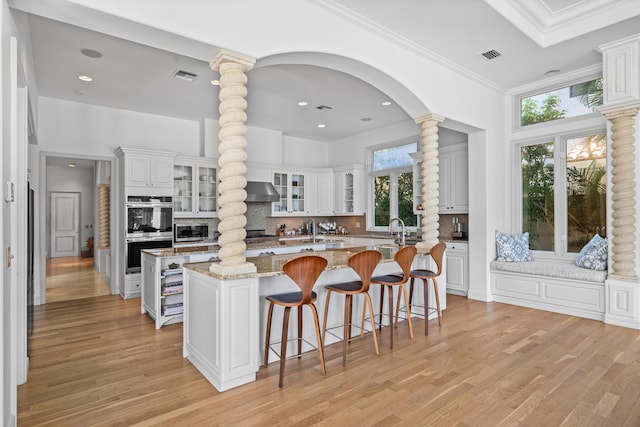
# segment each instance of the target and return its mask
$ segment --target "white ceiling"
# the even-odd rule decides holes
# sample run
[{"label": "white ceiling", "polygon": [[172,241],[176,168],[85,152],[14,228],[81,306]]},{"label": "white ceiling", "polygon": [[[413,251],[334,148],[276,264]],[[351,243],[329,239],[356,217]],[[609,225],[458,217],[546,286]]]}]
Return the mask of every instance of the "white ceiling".
[{"label": "white ceiling", "polygon": [[[544,79],[544,72],[553,69],[568,72],[600,64],[602,56],[594,50],[599,45],[640,32],[640,0],[396,0],[392,2],[364,0],[317,0],[316,4],[337,11],[358,25],[373,24],[401,42],[418,46],[426,54],[442,58],[454,68],[463,68],[466,73],[499,89],[505,90]],[[38,16],[28,15],[39,95],[111,107],[188,119],[217,118],[218,88],[208,83],[218,75],[210,70],[206,62],[173,52],[168,52]],[[280,65],[257,67],[249,72],[248,95],[248,125],[282,130],[285,135],[328,141],[410,119],[406,113],[394,104],[385,108],[381,104],[387,96],[363,81],[336,71],[310,66]],[[45,16],[58,15],[27,0],[12,0],[13,7]],[[177,69],[197,74],[193,83],[172,78]],[[81,55],[80,49],[98,50],[103,56],[97,59]],[[502,56],[489,61],[480,54],[491,49],[499,51]],[[91,75],[95,80],[87,84],[76,79],[79,74]],[[296,106],[301,99],[310,103],[304,108]],[[321,105],[330,106],[331,110],[314,108]],[[323,130],[317,127],[320,122],[327,125]]]}]

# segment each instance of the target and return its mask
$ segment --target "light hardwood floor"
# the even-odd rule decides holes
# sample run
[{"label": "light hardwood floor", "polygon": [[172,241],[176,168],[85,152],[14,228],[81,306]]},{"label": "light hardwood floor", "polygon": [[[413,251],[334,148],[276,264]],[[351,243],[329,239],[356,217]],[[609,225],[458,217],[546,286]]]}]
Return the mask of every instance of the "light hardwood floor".
[{"label": "light hardwood floor", "polygon": [[[442,328],[432,321],[428,338],[418,332],[411,341],[405,325],[399,325],[393,351],[383,344],[388,342],[388,331],[383,329],[379,357],[375,356],[370,336],[349,345],[347,367],[342,366],[340,343],[326,348],[327,376],[322,377],[315,352],[287,361],[284,389],[278,389],[278,363],[260,369],[257,382],[219,394],[182,355],[182,324],[171,325],[156,331],[150,318],[140,314],[140,299],[124,300],[117,296],[104,296],[37,306],[28,382],[18,388],[18,421],[20,426],[88,426],[92,425],[121,426],[137,425],[196,426],[240,425],[415,426],[432,425],[455,426],[640,426],[640,332],[583,319],[497,303],[483,303],[449,295]],[[422,331],[421,320],[413,319],[416,331]]]},{"label": "light hardwood floor", "polygon": [[96,296],[109,295],[110,291],[108,284],[105,281],[105,273],[97,273],[93,266],[94,258],[68,257],[61,257],[57,258],[48,258],[46,262],[46,299],[47,303],[79,299]]}]

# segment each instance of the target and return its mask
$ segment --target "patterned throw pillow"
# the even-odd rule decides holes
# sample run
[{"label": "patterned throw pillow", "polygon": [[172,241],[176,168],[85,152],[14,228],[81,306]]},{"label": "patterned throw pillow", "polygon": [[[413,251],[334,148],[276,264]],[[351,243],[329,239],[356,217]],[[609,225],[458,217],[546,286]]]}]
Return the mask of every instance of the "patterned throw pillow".
[{"label": "patterned throw pillow", "polygon": [[603,271],[607,269],[608,253],[607,240],[596,234],[581,250],[576,259],[576,265],[580,267],[596,270]]},{"label": "patterned throw pillow", "polygon": [[530,257],[529,245],[529,233],[509,235],[496,230],[496,241],[497,261],[516,262],[525,262],[534,260]]}]

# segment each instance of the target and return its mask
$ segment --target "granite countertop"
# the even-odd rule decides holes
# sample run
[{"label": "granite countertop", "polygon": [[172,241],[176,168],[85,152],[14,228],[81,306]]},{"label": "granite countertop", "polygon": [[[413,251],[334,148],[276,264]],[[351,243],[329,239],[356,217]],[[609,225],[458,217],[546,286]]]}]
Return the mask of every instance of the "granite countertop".
[{"label": "granite countertop", "polygon": [[[365,246],[311,252],[295,253],[267,256],[250,257],[246,259],[257,267],[257,273],[249,273],[223,276],[212,272],[208,269],[212,262],[189,263],[185,263],[183,267],[212,277],[221,280],[231,280],[252,277],[267,277],[280,275],[284,274],[282,267],[288,261],[295,258],[308,255],[316,255],[327,259],[328,263],[326,269],[333,269],[348,268],[348,258],[356,253],[368,248]],[[381,263],[390,262],[394,261],[393,257],[398,248],[390,248],[377,248],[382,254]]]},{"label": "granite countertop", "polygon": [[[182,246],[169,248],[149,249],[143,249],[142,252],[158,257],[166,257],[187,254],[197,254],[219,252],[220,248],[219,244],[207,244],[209,245],[193,246]],[[283,241],[275,240],[263,242],[247,244],[247,249],[266,249],[284,247],[309,245],[314,243],[312,239],[306,240],[295,240]],[[323,241],[316,241],[315,244],[321,244],[326,243]]]}]

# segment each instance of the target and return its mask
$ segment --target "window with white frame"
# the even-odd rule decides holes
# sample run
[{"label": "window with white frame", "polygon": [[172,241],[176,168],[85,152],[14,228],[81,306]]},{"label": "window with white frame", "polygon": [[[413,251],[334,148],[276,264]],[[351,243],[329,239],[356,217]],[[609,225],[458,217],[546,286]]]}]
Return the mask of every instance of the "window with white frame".
[{"label": "window with white frame", "polygon": [[417,217],[413,212],[413,161],[410,155],[417,150],[417,143],[412,143],[372,150],[370,152],[369,188],[371,189],[371,201],[368,211],[368,228],[374,230],[386,230],[391,218],[397,217],[403,220],[406,227],[417,227]]},{"label": "window with white frame", "polygon": [[523,232],[529,232],[530,246],[531,250],[548,251],[560,256],[577,252],[596,234],[606,238],[606,135],[604,129],[563,133],[531,142],[518,144],[517,152],[520,169],[521,224]]},{"label": "window with white frame", "polygon": [[594,112],[595,107],[603,104],[603,92],[602,77],[596,78],[591,77],[555,87],[533,92],[519,97],[518,101],[519,124],[515,127],[521,127],[589,114]]}]

